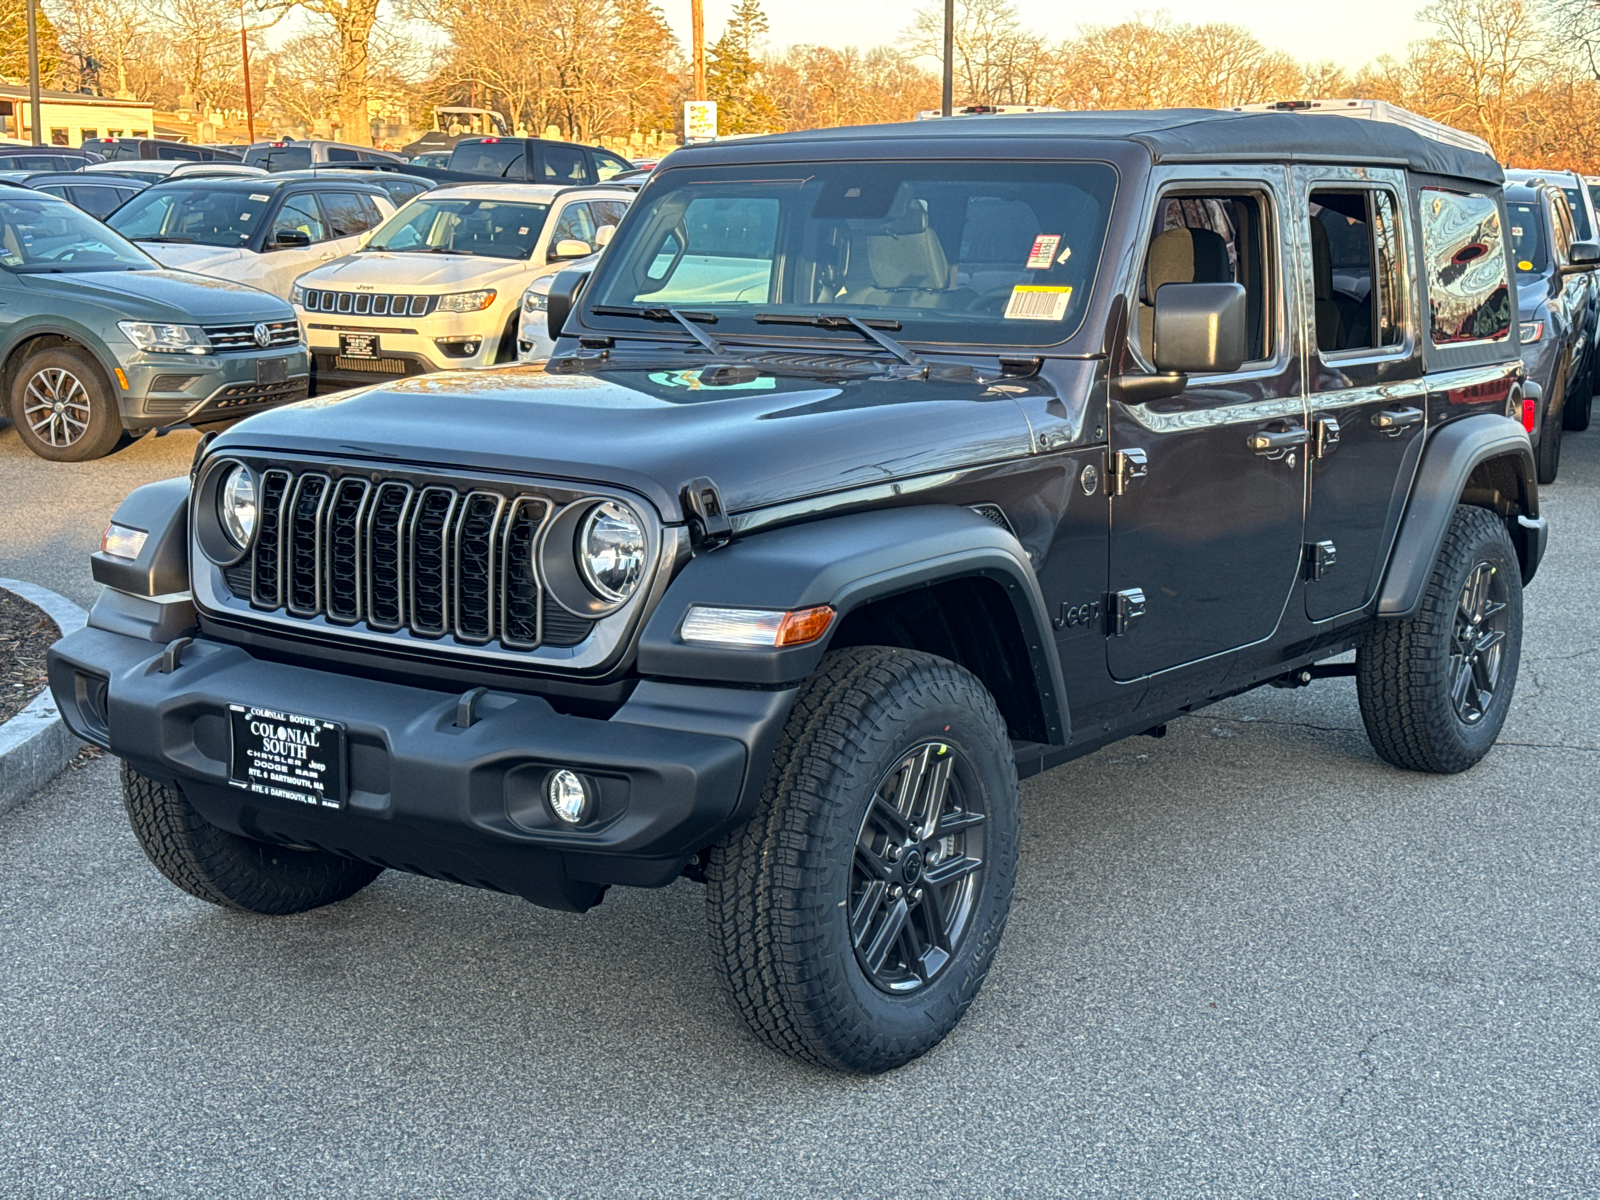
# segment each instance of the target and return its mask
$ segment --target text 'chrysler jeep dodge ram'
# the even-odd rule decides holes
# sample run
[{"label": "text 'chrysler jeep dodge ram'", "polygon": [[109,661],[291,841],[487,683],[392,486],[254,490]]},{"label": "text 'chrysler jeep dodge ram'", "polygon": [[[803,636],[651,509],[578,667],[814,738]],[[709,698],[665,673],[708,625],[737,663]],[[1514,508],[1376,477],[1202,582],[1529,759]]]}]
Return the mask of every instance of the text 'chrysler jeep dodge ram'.
[{"label": "text 'chrysler jeep dodge ram'", "polygon": [[840,1069],[875,1072],[908,1062],[949,1034],[979,990],[1004,931],[1019,857],[1018,780],[1253,687],[1352,674],[1373,748],[1400,769],[1458,773],[1492,748],[1519,671],[1523,596],[1547,540],[1527,433],[1500,168],[1488,157],[1393,125],[1328,116],[1170,112],[989,117],[778,136],[681,150],[646,184],[593,273],[566,271],[550,292],[551,364],[447,373],[305,402],[249,420],[201,445],[190,477],[141,487],[120,506],[92,567],[104,589],[87,626],[51,652],[51,686],[73,731],[121,757],[132,826],[157,868],[193,896],[262,914],[293,913],[346,898],[390,867],[585,911],[611,886],[704,881],[713,953],[727,994],[758,1036],[786,1054]]}]

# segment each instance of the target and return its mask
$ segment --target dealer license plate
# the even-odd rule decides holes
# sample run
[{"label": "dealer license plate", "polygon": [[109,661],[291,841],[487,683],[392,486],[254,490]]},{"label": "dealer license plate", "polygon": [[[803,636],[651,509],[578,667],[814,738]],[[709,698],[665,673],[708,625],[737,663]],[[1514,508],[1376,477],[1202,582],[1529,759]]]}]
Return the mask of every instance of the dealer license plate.
[{"label": "dealer license plate", "polygon": [[341,333],[340,338],[341,356],[352,358],[379,358],[379,343],[377,334],[357,333]]},{"label": "dealer license plate", "polygon": [[266,359],[259,359],[256,364],[258,385],[266,385],[283,383],[287,380],[289,360],[286,356]]},{"label": "dealer license plate", "polygon": [[229,705],[232,740],[230,783],[254,793],[322,808],[342,809],[346,796],[346,733],[343,725],[314,718],[251,706]]}]

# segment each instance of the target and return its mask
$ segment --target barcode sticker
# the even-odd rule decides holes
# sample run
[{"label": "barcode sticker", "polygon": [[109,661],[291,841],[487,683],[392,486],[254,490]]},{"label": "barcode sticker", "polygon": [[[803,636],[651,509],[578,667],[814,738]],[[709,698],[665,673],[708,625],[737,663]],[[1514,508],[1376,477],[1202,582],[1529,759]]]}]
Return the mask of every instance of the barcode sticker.
[{"label": "barcode sticker", "polygon": [[1069,286],[1040,286],[1018,285],[1013,288],[1003,317],[1008,320],[1029,320],[1060,321],[1065,315],[1073,289]]}]

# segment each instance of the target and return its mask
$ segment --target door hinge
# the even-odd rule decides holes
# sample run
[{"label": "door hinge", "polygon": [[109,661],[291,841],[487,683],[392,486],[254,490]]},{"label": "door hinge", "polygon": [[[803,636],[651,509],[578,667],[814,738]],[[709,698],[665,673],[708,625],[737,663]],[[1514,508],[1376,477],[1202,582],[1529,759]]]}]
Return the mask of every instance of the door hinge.
[{"label": "door hinge", "polygon": [[1314,454],[1317,459],[1328,458],[1339,446],[1341,431],[1340,424],[1336,418],[1330,416],[1319,418],[1314,424]]},{"label": "door hinge", "polygon": [[1305,545],[1305,577],[1311,581],[1320,580],[1330,573],[1337,561],[1336,544],[1331,541],[1325,540]]},{"label": "door hinge", "polygon": [[1132,481],[1144,478],[1148,472],[1148,459],[1144,450],[1136,448],[1108,453],[1107,464],[1107,491],[1112,496],[1124,495]]},{"label": "door hinge", "polygon": [[1131,623],[1145,616],[1146,598],[1141,588],[1133,588],[1111,593],[1107,598],[1108,635],[1119,637],[1125,635]]},{"label": "door hinge", "polygon": [[722,499],[714,482],[705,476],[692,481],[682,489],[681,500],[688,526],[691,547],[697,551],[714,549],[727,543],[731,537],[731,523],[724,509]]}]

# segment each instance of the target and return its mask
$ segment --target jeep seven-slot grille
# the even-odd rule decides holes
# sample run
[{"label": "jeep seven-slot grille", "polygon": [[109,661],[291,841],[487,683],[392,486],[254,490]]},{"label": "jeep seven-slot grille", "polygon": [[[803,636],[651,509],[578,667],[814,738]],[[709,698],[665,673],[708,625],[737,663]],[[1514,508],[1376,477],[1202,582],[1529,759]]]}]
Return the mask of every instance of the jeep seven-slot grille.
[{"label": "jeep seven-slot grille", "polygon": [[270,467],[260,477],[259,531],[250,556],[224,574],[229,591],[258,609],[385,633],[402,632],[430,639],[449,637],[472,646],[497,642],[508,649],[532,649],[544,644],[573,645],[585,639],[594,624],[550,605],[532,568],[537,536],[552,510],[546,498],[481,489],[309,471],[297,474]]},{"label": "jeep seven-slot grille", "polygon": [[307,312],[370,316],[424,316],[431,312],[438,298],[432,295],[356,293],[308,288],[302,292],[302,305]]}]

